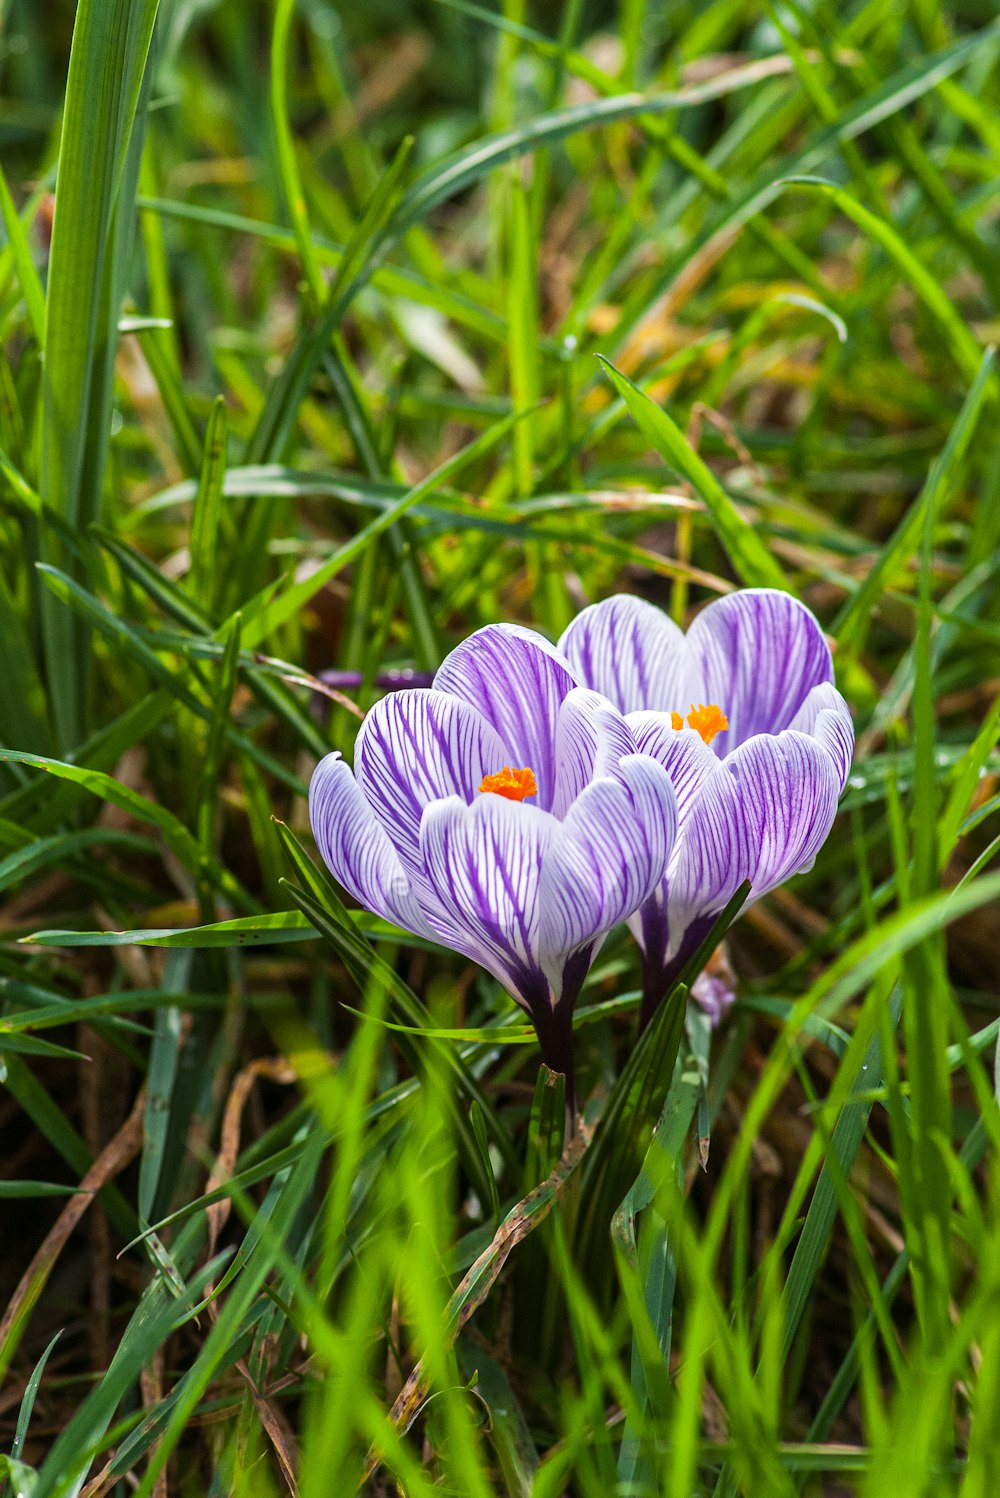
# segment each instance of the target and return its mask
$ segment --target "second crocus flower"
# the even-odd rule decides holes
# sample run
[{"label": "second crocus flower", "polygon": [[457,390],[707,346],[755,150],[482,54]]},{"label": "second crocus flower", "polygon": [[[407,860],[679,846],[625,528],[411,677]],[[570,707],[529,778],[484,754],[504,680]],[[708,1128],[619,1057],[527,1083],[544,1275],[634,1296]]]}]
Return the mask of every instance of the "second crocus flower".
[{"label": "second crocus flower", "polygon": [[629,923],[643,952],[645,1024],[740,885],[749,878],[753,901],[811,865],[830,830],[850,768],[854,738],[849,708],[835,687],[831,654],[817,620],[803,604],[779,590],[748,589],[714,601],[699,614],[686,634],[658,608],[635,597],[622,594],[583,610],[564,633],[559,646],[583,682],[609,699],[622,714],[639,750],[655,759],[670,775],[678,802],[678,836],[664,877]]}]

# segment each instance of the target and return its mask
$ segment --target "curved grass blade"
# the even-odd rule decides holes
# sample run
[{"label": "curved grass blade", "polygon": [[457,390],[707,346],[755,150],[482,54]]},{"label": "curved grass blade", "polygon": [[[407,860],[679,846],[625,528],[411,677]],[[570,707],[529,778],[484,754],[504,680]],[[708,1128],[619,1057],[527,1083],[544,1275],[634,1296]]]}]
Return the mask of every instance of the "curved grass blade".
[{"label": "curved grass blade", "polygon": [[747,586],[766,586],[788,590],[783,573],[752,526],[741,517],[719,481],[690,445],[674,422],[660,407],[602,356],[598,355],[607,374],[645,437],[669,466],[690,482],[706,505],[718,538],[739,577]]},{"label": "curved grass blade", "polygon": [[244,611],[243,639],[248,648],[255,648],[274,630],[298,612],[352,560],[366,549],[372,541],[400,519],[422,499],[471,463],[490,452],[530,412],[518,411],[493,426],[443,463],[341,547],[308,578],[288,584],[275,597],[269,588],[248,604]]},{"label": "curved grass blade", "polygon": [[15,1461],[19,1459],[24,1448],[34,1404],[45,1368],[51,1353],[62,1334],[62,1330],[56,1332],[40,1357],[26,1385],[19,1410],[15,1434],[10,1453],[10,1459]]},{"label": "curved grass blade", "polygon": [[372,248],[384,230],[402,193],[401,185],[413,144],[413,137],[406,137],[392,164],[382,177],[351,237],[326,297],[322,313],[315,324],[298,342],[269,394],[245,453],[245,462],[280,460],[296,419],[299,407],[341,321],[359,279],[369,280],[377,262]]},{"label": "curved grass blade", "polygon": [[[155,1033],[150,1050],[146,1082],[146,1099],[142,1149],[139,1163],[138,1214],[142,1224],[148,1224],[152,1217],[164,1154],[171,1125],[170,1103],[178,1068],[182,1041],[181,1007],[176,1003],[156,1010]],[[174,953],[167,960],[164,973],[164,990],[173,992],[179,1001],[189,986],[191,953]]]},{"label": "curved grass blade", "polygon": [[[132,626],[115,614],[71,577],[44,564],[38,564],[38,570],[48,590],[96,628],[114,645],[136,659],[153,679],[167,689],[167,701],[179,701],[201,718],[211,721],[212,709],[190,690],[187,671],[173,672],[160,658],[155,649],[150,648]],[[263,749],[230,723],[227,727],[227,737],[241,750],[296,793],[303,794],[306,787],[284,763]],[[153,696],[134,710],[139,717],[143,708],[151,717],[159,717],[165,709]],[[264,612],[276,588],[264,588],[255,601],[260,612]]]},{"label": "curved grass blade", "polygon": [[370,1015],[342,1002],[341,1007],[362,1021],[378,1024],[389,1031],[432,1039],[442,1039],[494,1045],[512,1045],[537,1044],[537,1035],[531,1026],[460,1027],[456,1028],[438,1027],[426,1027],[396,1023],[378,1016]]},{"label": "curved grass blade", "polygon": [[[489,1245],[470,1268],[449,1299],[445,1315],[446,1335],[453,1340],[487,1297],[512,1250],[545,1220],[590,1148],[597,1114],[596,1106],[589,1106],[551,1174],[508,1212]],[[393,1425],[404,1431],[412,1424],[425,1395],[423,1364],[418,1362],[393,1405],[389,1418]],[[364,1479],[370,1477],[379,1467],[379,1454],[373,1449],[365,1460]]]},{"label": "curved grass blade", "polygon": [[23,944],[63,947],[118,946],[132,945],[169,948],[215,949],[265,945],[318,939],[319,934],[302,913],[296,910],[250,916],[189,928],[150,928],[116,932],[62,930],[58,929],[38,931],[20,939]]},{"label": "curved grass blade", "polygon": [[102,827],[94,827],[38,839],[0,861],[0,892],[54,865],[64,864],[67,872],[73,871],[76,855],[89,848],[99,845],[109,849],[117,848],[123,851],[146,856],[161,851],[154,841],[144,836]]},{"label": "curved grass blade", "polygon": [[900,233],[884,219],[863,205],[847,190],[823,178],[803,175],[794,175],[783,178],[783,184],[814,191],[831,200],[839,210],[852,220],[890,256],[941,327],[959,367],[969,379],[976,379],[981,370],[983,351],[937,278],[908,246]]},{"label": "curved grass blade", "polygon": [[595,1256],[606,1252],[606,1237],[612,1216],[639,1169],[656,1119],[660,1116],[672,1076],[684,1026],[688,988],[734,920],[749,894],[750,882],[745,880],[721,913],[630,1053],[603,1108],[593,1145],[589,1150],[581,1188],[582,1209],[578,1232],[582,1255]]},{"label": "curved grass blade", "polygon": [[880,550],[877,560],[861,584],[844,605],[831,628],[842,649],[856,652],[863,646],[874,607],[884,591],[891,571],[903,565],[915,546],[922,527],[938,518],[976,428],[994,378],[995,352],[991,347],[979,358],[976,376],[940,454],[932,464],[920,496],[905,512],[892,536]]},{"label": "curved grass blade", "polygon": [[194,875],[206,866],[215,884],[230,898],[244,905],[249,898],[232,875],[215,860],[207,860],[197,840],[173,813],[102,772],[48,758],[0,748],[0,761],[9,760],[30,766],[76,785],[101,799],[158,828],[171,851]]}]

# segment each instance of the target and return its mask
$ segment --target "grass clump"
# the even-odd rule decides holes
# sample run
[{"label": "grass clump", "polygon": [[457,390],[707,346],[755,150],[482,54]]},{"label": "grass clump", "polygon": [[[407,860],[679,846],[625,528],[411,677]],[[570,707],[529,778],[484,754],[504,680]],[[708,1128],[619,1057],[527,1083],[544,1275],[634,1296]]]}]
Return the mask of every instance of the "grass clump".
[{"label": "grass clump", "polygon": [[[1,20],[0,357],[0,1058],[4,1133],[1,1476],[30,1498],[351,1492],[558,1495],[991,1493],[998,1466],[996,983],[1000,449],[997,445],[998,24],[985,7],[965,5],[567,6],[202,4],[125,0],[36,6],[12,0]],[[637,957],[620,931],[604,946],[577,1007],[581,1131],[565,1138],[564,1092],[499,986],[465,962],[344,906],[311,852],[304,796],[312,765],[334,744],[349,757],[360,718],[390,682],[425,679],[456,641],[484,623],[514,619],[556,638],[583,605],[623,589],[657,601],[677,619],[741,582],[785,586],[823,619],[859,738],[838,825],[812,870],[744,915],[713,972],[737,1000],[714,1034],[696,1006],[668,1005],[636,1046]]]}]

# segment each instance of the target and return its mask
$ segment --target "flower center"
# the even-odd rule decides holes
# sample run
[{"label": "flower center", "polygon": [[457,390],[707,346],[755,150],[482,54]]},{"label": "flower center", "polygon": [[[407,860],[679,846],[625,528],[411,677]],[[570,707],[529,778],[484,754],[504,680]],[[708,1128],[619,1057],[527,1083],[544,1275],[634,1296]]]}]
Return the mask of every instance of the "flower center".
[{"label": "flower center", "polygon": [[482,792],[493,793],[508,799],[520,802],[527,797],[537,795],[537,786],[533,770],[529,767],[518,769],[505,766],[499,772],[485,777],[478,789]]},{"label": "flower center", "polygon": [[[699,733],[706,744],[710,744],[715,736],[728,728],[728,719],[719,706],[699,704],[696,709],[693,703],[686,720],[689,726]],[[671,714],[672,729],[679,730],[684,726],[684,717],[674,710]]]}]

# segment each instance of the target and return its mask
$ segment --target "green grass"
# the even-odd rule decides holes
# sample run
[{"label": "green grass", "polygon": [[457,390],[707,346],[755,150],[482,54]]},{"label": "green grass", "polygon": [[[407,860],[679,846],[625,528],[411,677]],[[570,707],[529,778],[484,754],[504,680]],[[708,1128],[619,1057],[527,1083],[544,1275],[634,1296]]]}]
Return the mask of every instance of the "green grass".
[{"label": "green grass", "polygon": [[[670,1495],[992,1495],[1000,1462],[1000,1120],[995,1089],[1000,693],[1000,384],[988,350],[1000,330],[1000,26],[988,4],[568,4],[259,4],[85,0],[73,5],[0,6],[0,639],[0,1060],[5,1148],[0,1256],[0,1473],[29,1497],[384,1493],[596,1498]],[[561,1093],[512,1004],[485,975],[344,905],[311,850],[303,796],[314,761],[332,744],[346,751],[386,669],[431,669],[472,628],[513,618],[556,636],[580,606],[623,587],[654,599],[680,619],[732,582],[787,587],[823,619],[858,730],[858,756],[835,830],[812,871],[747,914],[727,939],[739,997],[722,1029],[673,1007],[635,1045],[636,953],[620,933],[605,946],[580,1003],[576,1041],[585,1131],[566,1141]],[[315,692],[327,667],[358,673],[345,702]]]}]

